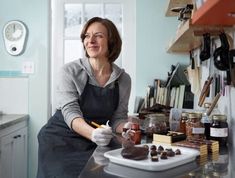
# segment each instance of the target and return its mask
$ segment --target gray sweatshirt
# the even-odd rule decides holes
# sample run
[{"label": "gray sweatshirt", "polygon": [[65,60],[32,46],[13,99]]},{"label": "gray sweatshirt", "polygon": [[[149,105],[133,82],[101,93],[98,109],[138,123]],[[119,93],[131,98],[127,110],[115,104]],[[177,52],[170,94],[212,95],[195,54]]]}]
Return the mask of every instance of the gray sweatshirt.
[{"label": "gray sweatshirt", "polygon": [[[77,117],[83,118],[83,114],[81,110],[79,105],[78,100],[80,100],[82,94],[88,78],[89,76],[89,83],[96,86],[99,86],[93,74],[91,66],[88,59],[84,58],[85,59],[79,59],[64,65],[59,72],[58,83],[56,90],[56,94],[57,108],[61,110],[65,120],[66,124],[71,128],[71,121]],[[107,82],[104,87],[109,87],[113,86],[116,79],[118,79],[119,85],[119,103],[117,108],[115,112],[110,120],[114,123],[112,127],[115,132],[117,125],[125,119],[127,119],[128,107],[128,103],[130,95],[131,87],[131,79],[129,75],[125,71],[114,64],[112,64],[112,74]]]}]

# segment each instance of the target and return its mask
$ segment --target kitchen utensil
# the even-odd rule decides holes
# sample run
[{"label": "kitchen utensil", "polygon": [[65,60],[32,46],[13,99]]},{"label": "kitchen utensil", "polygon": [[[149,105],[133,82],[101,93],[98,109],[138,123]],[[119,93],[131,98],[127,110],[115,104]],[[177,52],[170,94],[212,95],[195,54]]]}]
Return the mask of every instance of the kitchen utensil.
[{"label": "kitchen utensil", "polygon": [[235,85],[235,49],[233,49],[229,51],[229,68],[231,80],[231,83],[234,87]]},{"label": "kitchen utensil", "polygon": [[213,79],[214,78],[209,76],[207,80],[205,81],[200,95],[198,105],[199,106],[201,107],[203,104],[207,95],[209,94],[210,89],[210,85]]},{"label": "kitchen utensil", "polygon": [[217,103],[221,95],[220,93],[217,93],[213,100],[209,109],[208,109],[206,114],[208,115],[206,116],[210,116],[210,115]]},{"label": "kitchen utensil", "polygon": [[203,33],[203,48],[201,52],[200,53],[200,60],[203,61],[204,61],[210,58],[211,54],[210,55],[211,43],[211,38],[209,33],[205,33],[204,35]]},{"label": "kitchen utensil", "polygon": [[193,8],[193,4],[188,4],[184,7],[175,7],[171,9],[171,11],[176,12],[178,12],[179,13],[178,18],[178,20],[182,21],[185,20],[192,18],[191,17],[192,12]]},{"label": "kitchen utensil", "polygon": [[221,42],[221,46],[215,49],[213,56],[214,56],[214,65],[215,65],[217,69],[225,71],[223,70],[229,70],[229,44],[225,33],[221,33],[219,36]]}]

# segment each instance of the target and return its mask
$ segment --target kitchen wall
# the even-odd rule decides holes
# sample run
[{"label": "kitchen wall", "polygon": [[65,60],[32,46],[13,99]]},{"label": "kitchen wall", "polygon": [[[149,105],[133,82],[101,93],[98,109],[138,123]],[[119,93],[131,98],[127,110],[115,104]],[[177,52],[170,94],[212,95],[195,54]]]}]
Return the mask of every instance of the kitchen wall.
[{"label": "kitchen wall", "polygon": [[[28,97],[27,102],[28,107],[25,111],[30,115],[29,126],[29,178],[35,177],[37,168],[37,134],[39,130],[47,121],[50,108],[48,102],[50,97],[49,90],[50,74],[49,70],[50,66],[49,24],[50,20],[49,21],[50,0],[9,0],[7,1],[2,1],[0,8],[0,29],[2,29],[5,23],[10,20],[17,19],[24,21],[28,27],[29,31],[29,35],[26,48],[25,53],[19,56],[11,56],[5,52],[2,36],[0,34],[0,71],[6,71],[5,74],[0,75],[0,77],[5,78],[9,74],[8,71],[20,71],[22,62],[25,61],[30,61],[34,63],[35,67],[34,73],[26,75],[27,81],[26,88],[28,88]],[[175,17],[165,17],[166,1],[157,0],[136,0],[137,11],[136,18],[137,27],[136,31],[137,35],[136,74],[136,94],[144,97],[146,86],[152,84],[154,78],[166,79],[167,73],[170,69],[171,64],[182,63],[188,63],[188,56],[185,55],[171,54],[166,53],[166,47],[172,36],[174,36],[178,23]],[[221,107],[230,114],[234,121],[234,111],[230,108],[234,107],[234,98],[235,92],[233,87],[229,95],[221,100]],[[17,73],[10,77],[17,78]],[[4,93],[0,93],[0,98],[6,94]],[[11,92],[19,91],[24,92],[21,90],[15,90]],[[0,82],[0,88],[4,84]],[[12,108],[10,112],[14,112],[14,108]],[[0,102],[5,103],[2,99]],[[15,112],[18,112],[16,108]]]},{"label": "kitchen wall", "polygon": [[176,17],[165,17],[165,12],[167,4],[167,1],[157,0],[137,0],[136,6],[136,25],[137,23],[136,32],[137,36],[136,37],[137,44],[136,45],[137,49],[136,60],[136,92],[137,96],[145,96],[146,87],[153,84],[153,80],[157,78],[166,80],[167,76],[167,71],[170,71],[170,66],[173,64],[177,64],[177,62],[184,63],[189,63],[188,56],[184,55],[174,54],[168,54],[166,51],[168,44],[173,37],[176,32],[177,27],[179,22]]},{"label": "kitchen wall", "polygon": [[[29,33],[25,52],[19,56],[12,56],[7,53],[4,46],[2,35],[0,35],[0,82],[1,92],[3,92],[2,87],[9,86],[9,89],[4,89],[4,93],[0,93],[0,97],[1,107],[5,113],[18,113],[24,111],[30,115],[29,126],[29,174],[28,178],[32,178],[36,177],[37,161],[37,133],[44,123],[45,124],[48,118],[49,82],[49,57],[50,53],[49,42],[49,0],[9,0],[5,1],[1,1],[0,12],[0,24],[1,34],[4,24],[9,21],[17,19],[22,21],[27,25]],[[24,61],[30,61],[34,63],[35,69],[33,74],[22,75],[20,72]],[[20,102],[23,106],[19,108]],[[22,97],[18,97],[12,97],[18,95]],[[6,107],[10,107],[12,108],[3,109]],[[28,94],[25,94],[26,90]],[[12,101],[8,100],[12,98]],[[17,81],[21,80],[21,82]]]}]

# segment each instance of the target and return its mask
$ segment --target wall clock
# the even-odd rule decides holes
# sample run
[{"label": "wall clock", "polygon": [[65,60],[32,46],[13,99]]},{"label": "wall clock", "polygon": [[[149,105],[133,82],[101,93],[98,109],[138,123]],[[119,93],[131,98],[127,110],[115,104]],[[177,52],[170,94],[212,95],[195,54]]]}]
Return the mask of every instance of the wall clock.
[{"label": "wall clock", "polygon": [[27,34],[28,32],[26,26],[23,22],[16,20],[12,20],[5,24],[3,30],[3,37],[6,49],[9,54],[13,55],[17,55],[21,54],[24,50],[25,45],[26,41]]}]

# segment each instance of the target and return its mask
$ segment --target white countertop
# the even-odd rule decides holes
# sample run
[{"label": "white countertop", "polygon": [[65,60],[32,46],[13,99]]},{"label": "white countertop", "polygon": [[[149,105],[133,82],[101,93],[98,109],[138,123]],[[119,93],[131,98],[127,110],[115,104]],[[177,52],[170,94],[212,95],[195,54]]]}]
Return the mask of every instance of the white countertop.
[{"label": "white countertop", "polygon": [[0,115],[0,129],[3,129],[10,126],[20,122],[28,119],[29,117],[29,115],[25,114],[4,114]]}]

